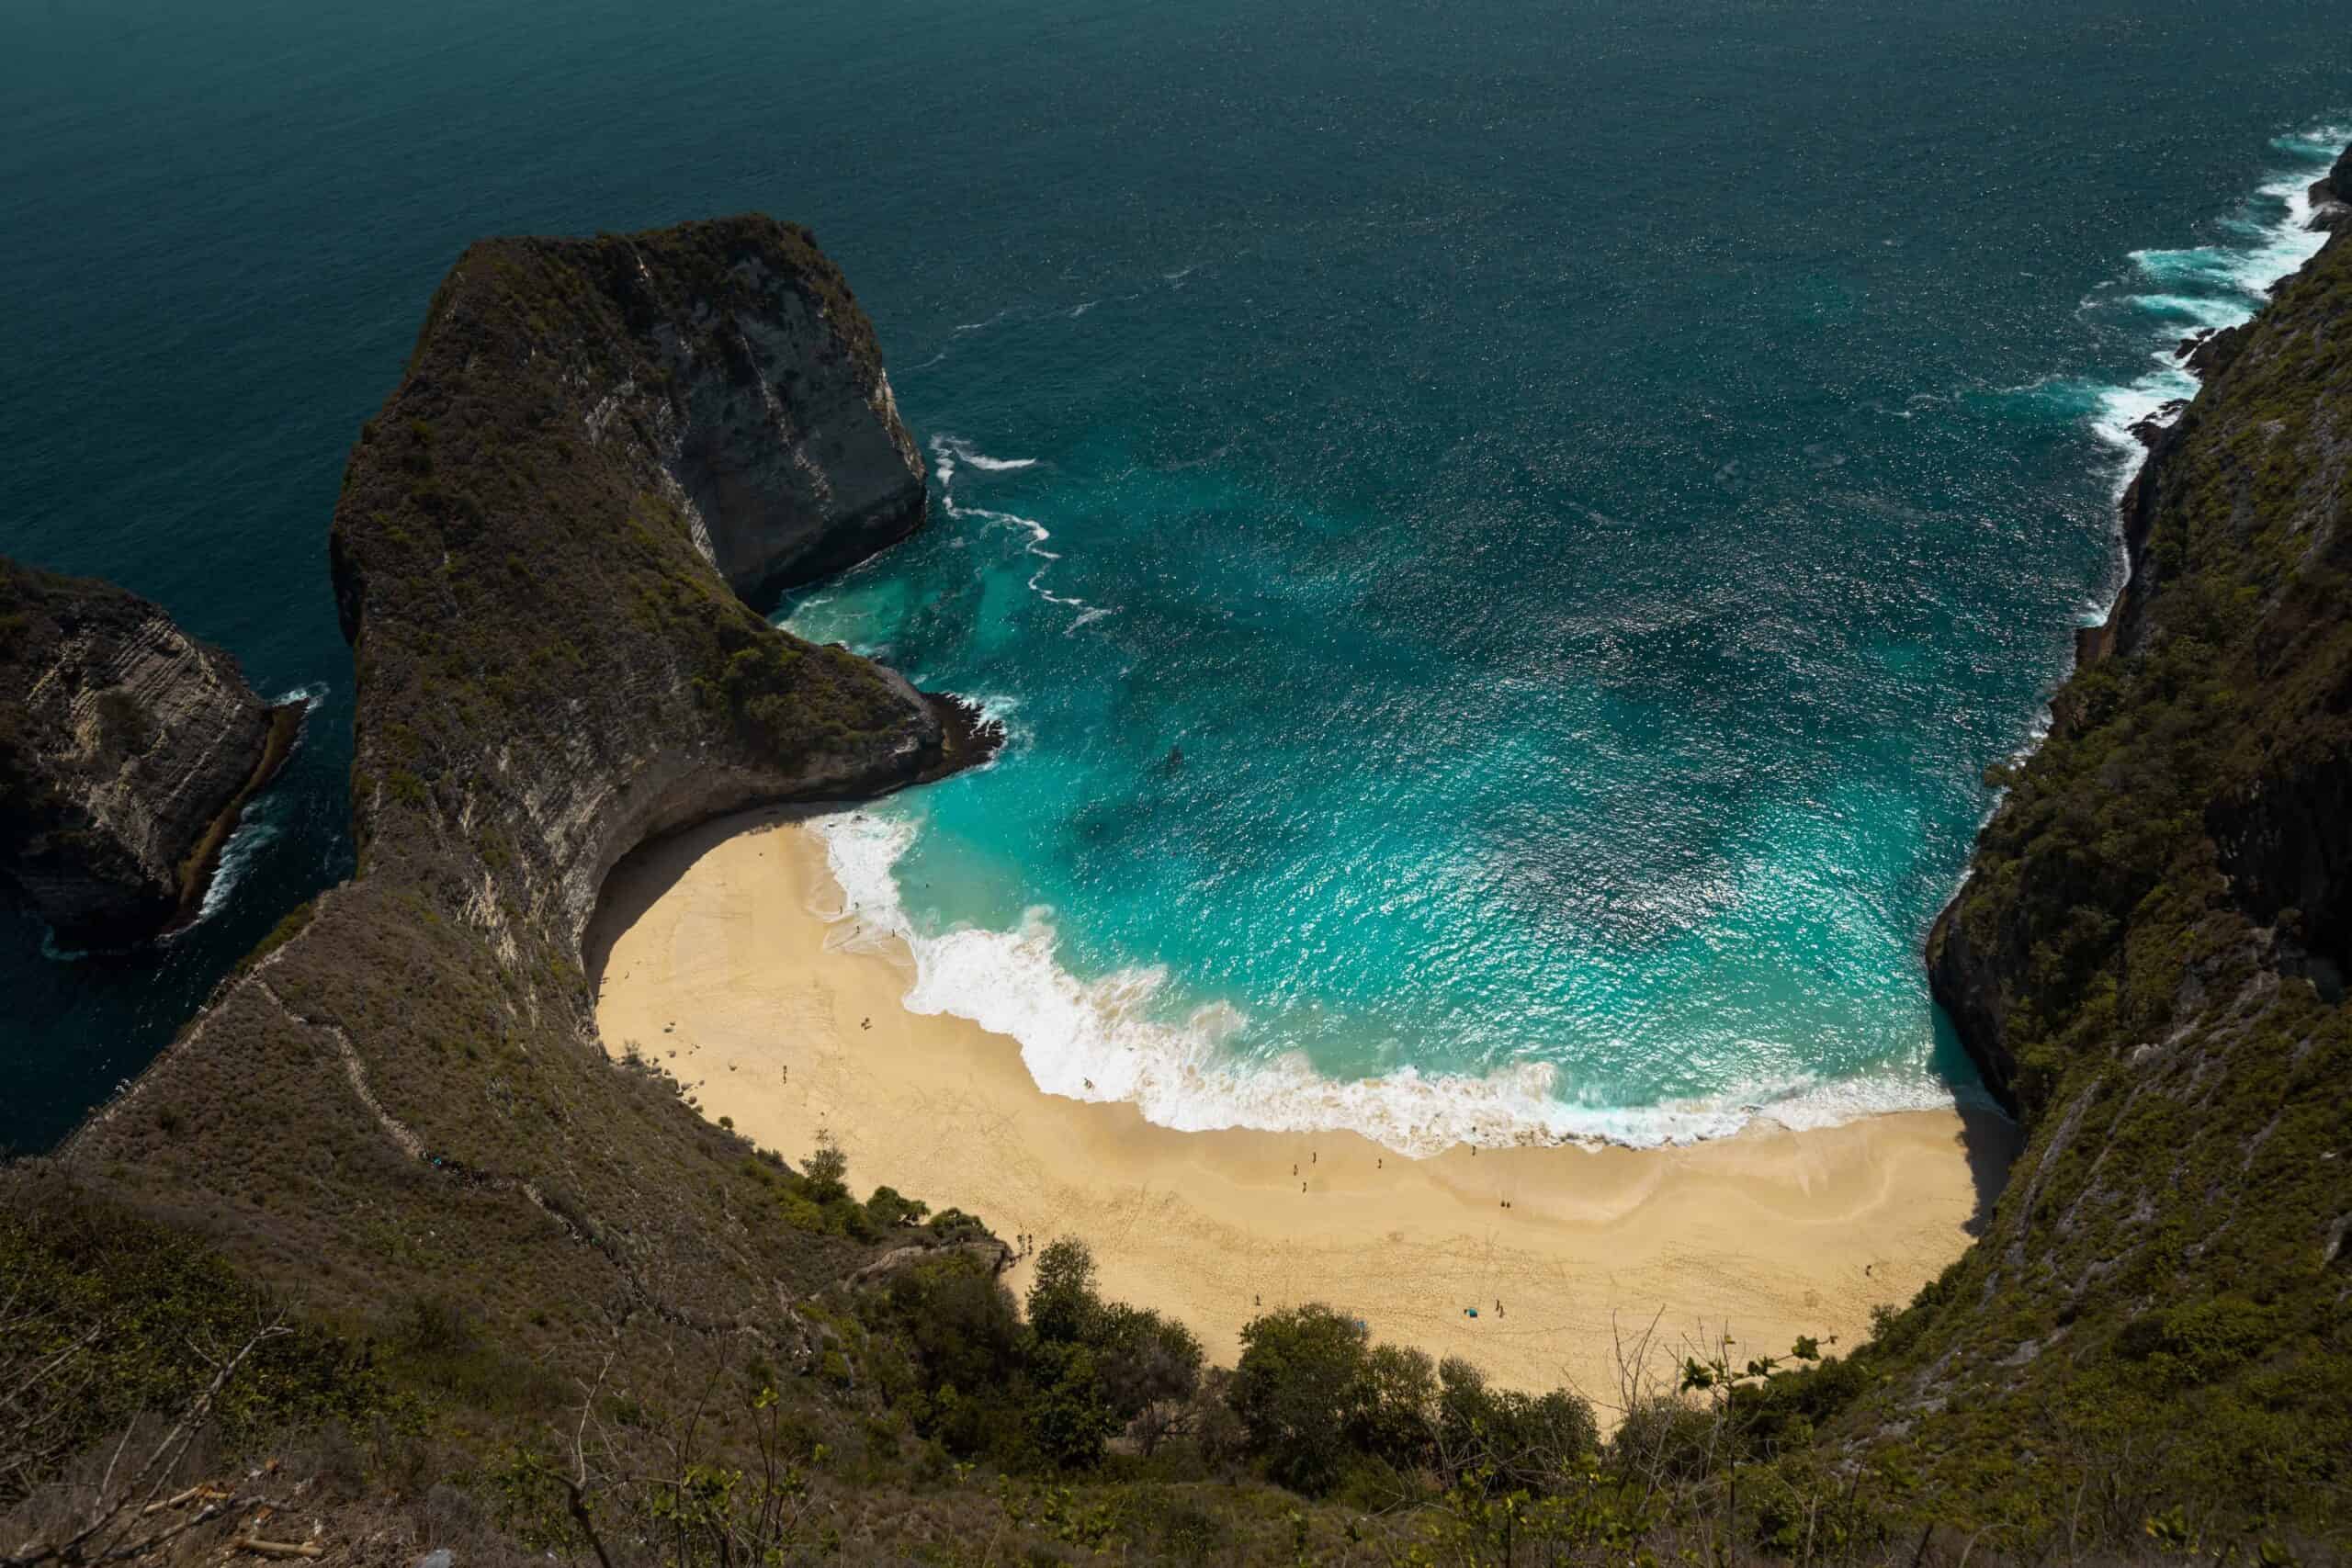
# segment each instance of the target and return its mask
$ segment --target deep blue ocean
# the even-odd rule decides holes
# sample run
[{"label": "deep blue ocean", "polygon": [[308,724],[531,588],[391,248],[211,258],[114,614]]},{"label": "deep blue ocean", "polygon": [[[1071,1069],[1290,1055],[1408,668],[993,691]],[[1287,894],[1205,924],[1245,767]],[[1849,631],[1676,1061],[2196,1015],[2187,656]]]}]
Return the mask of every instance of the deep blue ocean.
[{"label": "deep blue ocean", "polygon": [[0,552],[126,582],[239,655],[264,693],[318,692],[304,749],[237,842],[216,912],[154,953],[63,957],[22,914],[0,915],[0,1141],[42,1145],[152,1057],[232,962],[293,905],[345,874],[352,672],[330,600],[324,536],[346,446],[391,384],[438,276],[475,236],[619,230],[754,208],[811,223],[877,324],[901,407],[935,468],[933,525],[915,542],[786,606],[788,622],[991,703],[1016,739],[996,766],[827,826],[858,911],[916,942],[914,1002],[1012,1029],[1048,1089],[1136,1098],[1167,1122],[1366,1126],[1398,1145],[1584,1133],[1646,1140],[1939,1100],[1966,1076],[1928,1000],[1916,951],[1991,802],[1982,770],[2030,743],[2072,637],[2118,584],[2112,506],[2128,418],[2186,389],[2153,357],[2194,324],[2235,319],[2299,253],[2289,197],[2352,130],[2340,6],[2317,0],[1953,0],[1938,7],[1693,0],[859,4],[145,3],[9,4],[1,68]]}]

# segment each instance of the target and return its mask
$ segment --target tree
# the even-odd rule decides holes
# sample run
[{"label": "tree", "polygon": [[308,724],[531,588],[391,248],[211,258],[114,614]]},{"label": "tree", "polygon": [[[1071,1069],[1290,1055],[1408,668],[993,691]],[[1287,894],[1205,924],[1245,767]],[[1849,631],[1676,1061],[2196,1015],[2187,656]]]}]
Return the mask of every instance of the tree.
[{"label": "tree", "polygon": [[1152,1311],[1114,1303],[1102,1310],[1095,1345],[1105,1398],[1122,1422],[1131,1422],[1156,1405],[1181,1404],[1190,1400],[1198,1384],[1204,1356],[1198,1338],[1182,1324]]},{"label": "tree", "polygon": [[845,1155],[830,1131],[820,1131],[818,1135],[817,1147],[805,1162],[802,1174],[808,1187],[808,1198],[820,1207],[844,1199],[849,1195],[846,1181],[848,1164]]},{"label": "tree", "polygon": [[1028,1403],[1029,1431],[1039,1450],[1063,1469],[1090,1470],[1101,1461],[1107,1439],[1118,1430],[1120,1422],[1104,1402],[1093,1351],[1084,1345],[1055,1341],[1039,1341],[1031,1367],[1035,1386]]},{"label": "tree", "polygon": [[1364,1402],[1368,1335],[1359,1324],[1327,1306],[1314,1303],[1262,1314],[1242,1328],[1243,1351],[1231,1382],[1229,1401],[1247,1435],[1247,1450],[1274,1481],[1312,1495],[1326,1492],[1337,1482],[1349,1453],[1348,1438]]},{"label": "tree", "polygon": [[1038,1255],[1027,1304],[1030,1327],[1041,1341],[1051,1343],[1089,1343],[1095,1339],[1102,1326],[1103,1306],[1097,1291],[1095,1263],[1085,1242],[1071,1236],[1054,1239]]},{"label": "tree", "polygon": [[1537,1495],[1555,1493],[1599,1448],[1598,1426],[1589,1401],[1562,1390],[1533,1396],[1515,1391],[1492,1391],[1476,1367],[1451,1357],[1439,1370],[1436,1426],[1441,1467],[1453,1478],[1476,1477],[1479,1489],[1497,1492],[1521,1490]]},{"label": "tree", "polygon": [[876,1227],[882,1230],[914,1227],[921,1224],[929,1213],[928,1205],[921,1201],[906,1198],[888,1185],[877,1187],[865,1204],[867,1214]]},{"label": "tree", "polygon": [[1410,1348],[1383,1345],[1371,1348],[1364,1359],[1361,1387],[1348,1434],[1352,1447],[1396,1467],[1409,1469],[1425,1464],[1430,1456],[1437,1383],[1431,1360],[1426,1353]]}]

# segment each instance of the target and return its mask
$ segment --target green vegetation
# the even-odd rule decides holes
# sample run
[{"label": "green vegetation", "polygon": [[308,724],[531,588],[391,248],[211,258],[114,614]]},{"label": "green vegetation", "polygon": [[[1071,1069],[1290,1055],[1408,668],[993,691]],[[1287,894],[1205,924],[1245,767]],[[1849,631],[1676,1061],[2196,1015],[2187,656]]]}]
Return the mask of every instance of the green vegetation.
[{"label": "green vegetation", "polygon": [[314,1324],[303,1323],[212,1255],[179,1236],[84,1197],[50,1178],[13,1181],[0,1214],[0,1508],[22,1504],[76,1457],[107,1442],[140,1417],[187,1407],[208,1391],[220,1367],[246,1349],[237,1375],[220,1384],[207,1408],[210,1437],[238,1449],[324,1424],[370,1425],[399,1434],[414,1427],[415,1410],[395,1393],[367,1355]]},{"label": "green vegetation", "polygon": [[1996,1083],[2004,1083],[2034,1133],[1983,1242],[1882,1332],[1866,1357],[1876,1381],[1838,1430],[1870,1438],[1873,1461],[1908,1477],[1919,1515],[1975,1522],[2013,1551],[2045,1539],[2114,1540],[2162,1520],[2165,1540],[2215,1546],[2304,1534],[2342,1544],[2352,1530],[2352,1329],[2342,1216],[2352,1213],[2352,1157],[2342,1105],[2352,1054],[2342,978],[2352,955],[2352,500],[2344,460],[2352,440],[2352,248],[2334,243],[2231,344],[2199,400],[2159,444],[2125,509],[2137,570],[2099,658],[2059,694],[2055,732],[2028,761],[1993,776],[2009,793],[1980,840],[1973,875],[1930,944],[1935,986]]}]

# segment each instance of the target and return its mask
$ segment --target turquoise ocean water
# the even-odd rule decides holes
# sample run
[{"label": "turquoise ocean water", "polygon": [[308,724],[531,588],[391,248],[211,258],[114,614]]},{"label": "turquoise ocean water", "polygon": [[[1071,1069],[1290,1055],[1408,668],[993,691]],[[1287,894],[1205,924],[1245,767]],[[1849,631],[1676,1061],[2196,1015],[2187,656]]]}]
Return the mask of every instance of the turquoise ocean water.
[{"label": "turquoise ocean water", "polygon": [[2030,743],[2070,638],[2117,586],[2111,506],[2130,418],[2186,389],[2155,356],[2193,326],[2237,319],[2303,251],[2292,198],[2347,133],[2352,91],[2333,5],[1661,3],[731,5],[130,5],[16,6],[0,68],[0,208],[13,304],[0,321],[0,551],[126,581],[240,655],[263,690],[318,694],[306,748],[237,842],[216,911],[156,953],[59,956],[21,915],[0,922],[0,1142],[43,1144],[150,1058],[232,961],[292,905],[344,874],[351,674],[328,598],[323,533],[347,443],[392,381],[433,283],[471,236],[621,228],[753,208],[810,221],[872,313],[937,486],[927,535],[785,607],[787,621],[990,702],[1016,739],[996,766],[826,827],[861,917],[916,941],[916,1004],[1012,1029],[1047,1088],[1133,1099],[1176,1125],[1363,1126],[1401,1145],[1587,1133],[1644,1141],[1939,1100],[1966,1078],[1928,1003],[1916,950],[1990,803],[1981,770]]}]

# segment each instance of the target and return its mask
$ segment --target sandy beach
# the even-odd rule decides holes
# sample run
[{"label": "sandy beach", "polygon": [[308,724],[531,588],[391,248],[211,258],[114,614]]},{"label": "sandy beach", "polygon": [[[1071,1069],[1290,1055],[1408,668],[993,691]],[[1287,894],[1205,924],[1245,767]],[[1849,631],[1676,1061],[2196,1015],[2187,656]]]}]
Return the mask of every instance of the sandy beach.
[{"label": "sandy beach", "polygon": [[[1170,1131],[1146,1122],[1132,1105],[1083,1103],[1040,1092],[1022,1065],[1016,1043],[962,1020],[907,1013],[908,953],[842,950],[825,912],[841,905],[820,840],[785,813],[733,818],[640,851],[614,872],[588,949],[607,1049],[639,1048],[680,1077],[705,1114],[797,1161],[829,1129],[847,1154],[855,1190],[888,1183],[911,1197],[976,1213],[1001,1236],[1079,1235],[1093,1247],[1106,1293],[1172,1313],[1199,1333],[1212,1359],[1231,1364],[1241,1327],[1258,1310],[1317,1299],[1352,1310],[1379,1338],[1471,1359],[1498,1382],[1526,1388],[1578,1387],[1606,1410],[1619,1388],[1614,1336],[1656,1326],[1668,1348],[1728,1332],[1742,1354],[1784,1353],[1798,1334],[1856,1338],[1877,1303],[1903,1303],[1966,1247],[1969,1224],[2007,1156],[2007,1124],[1948,1111],[1892,1114],[1804,1134],[1761,1125],[1738,1137],[1665,1149],[1509,1148],[1407,1158],[1357,1135]],[[1025,1264],[1008,1281],[1025,1291]]]}]

